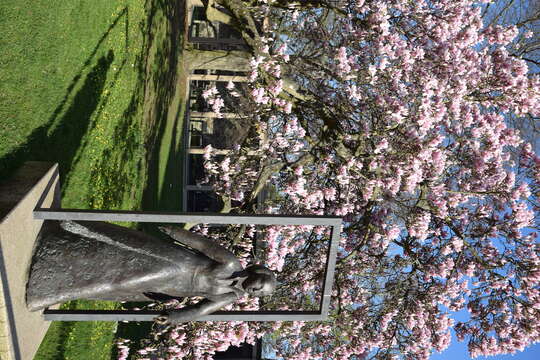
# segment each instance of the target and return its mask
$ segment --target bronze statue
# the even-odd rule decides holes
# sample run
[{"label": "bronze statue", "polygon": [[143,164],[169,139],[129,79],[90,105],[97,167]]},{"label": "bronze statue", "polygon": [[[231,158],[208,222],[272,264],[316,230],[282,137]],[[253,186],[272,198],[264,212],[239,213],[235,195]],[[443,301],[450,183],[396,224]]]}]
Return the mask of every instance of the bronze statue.
[{"label": "bronze statue", "polygon": [[214,312],[227,305],[232,303],[245,294],[256,296],[270,295],[276,287],[276,279],[273,272],[261,265],[253,265],[243,269],[238,260],[231,252],[207,238],[176,227],[168,226],[159,228],[181,245],[154,237],[139,231],[103,222],[46,221],[44,225],[32,260],[26,294],[27,306],[32,312],[54,304],[79,299],[125,301],[149,301],[161,295],[168,297],[187,297],[200,296],[206,299],[197,304],[169,312],[157,318],[158,323],[190,321]]}]

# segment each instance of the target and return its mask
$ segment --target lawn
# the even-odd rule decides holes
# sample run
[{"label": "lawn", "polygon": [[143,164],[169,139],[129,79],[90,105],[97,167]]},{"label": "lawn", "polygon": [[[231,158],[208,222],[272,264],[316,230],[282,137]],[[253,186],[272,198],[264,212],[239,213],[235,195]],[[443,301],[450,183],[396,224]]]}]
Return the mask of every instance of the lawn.
[{"label": "lawn", "polygon": [[[94,207],[130,208],[138,206],[134,202],[141,188],[124,189],[122,180],[129,177],[143,180],[144,172],[135,164],[145,156],[144,140],[145,126],[142,117],[142,86],[141,77],[143,37],[139,27],[145,18],[145,9],[141,0],[112,1],[108,0],[83,1],[41,0],[6,0],[0,6],[2,37],[0,41],[1,56],[0,76],[3,80],[0,84],[0,173],[3,178],[28,159],[59,162],[62,177],[64,206],[84,208]],[[112,178],[116,179],[113,189],[110,185]],[[122,145],[123,151],[115,150]]]},{"label": "lawn", "polygon": [[[38,160],[59,162],[62,186],[62,206],[66,208],[119,209],[179,209],[181,205],[181,146],[185,91],[182,59],[183,1],[147,0],[3,0],[0,4],[0,79],[0,181],[6,178],[26,160]],[[64,323],[54,322],[43,342],[35,359],[109,359],[117,324],[112,322],[90,323]],[[63,304],[67,308],[117,308],[120,304],[80,301]]]}]

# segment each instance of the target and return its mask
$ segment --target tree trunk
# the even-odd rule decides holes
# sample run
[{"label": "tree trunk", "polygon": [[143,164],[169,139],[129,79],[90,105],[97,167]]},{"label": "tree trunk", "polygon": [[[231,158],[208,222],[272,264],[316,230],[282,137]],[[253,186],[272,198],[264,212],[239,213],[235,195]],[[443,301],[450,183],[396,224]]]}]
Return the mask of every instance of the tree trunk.
[{"label": "tree trunk", "polygon": [[227,51],[217,50],[213,51],[195,50],[191,50],[184,53],[186,63],[189,71],[197,69],[219,70],[234,71],[249,71],[249,61],[250,55],[248,52],[236,51]]}]

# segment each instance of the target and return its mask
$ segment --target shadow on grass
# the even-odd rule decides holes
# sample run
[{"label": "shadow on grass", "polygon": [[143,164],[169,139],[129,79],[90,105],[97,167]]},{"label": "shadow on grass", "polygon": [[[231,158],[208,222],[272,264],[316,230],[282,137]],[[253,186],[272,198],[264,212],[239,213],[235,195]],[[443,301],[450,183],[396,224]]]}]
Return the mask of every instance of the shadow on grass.
[{"label": "shadow on grass", "polygon": [[[114,54],[111,50],[107,55],[101,57],[87,75],[83,84],[74,97],[70,106],[65,112],[61,119],[54,121],[59,112],[54,114],[49,123],[34,130],[24,145],[0,159],[0,173],[11,173],[26,160],[37,160],[58,162],[60,166],[60,174],[66,174],[79,147],[82,139],[90,125],[90,120],[98,105],[105,82],[107,73],[114,58]],[[56,123],[54,127],[50,126],[52,122]]]},{"label": "shadow on grass", "polygon": [[[144,93],[142,90],[142,75],[140,77],[129,104],[122,114],[122,120],[115,128],[110,142],[115,145],[115,149],[105,149],[102,155],[97,168],[102,170],[99,172],[92,172],[89,182],[96,184],[100,175],[104,182],[100,189],[104,192],[103,194],[89,193],[88,192],[86,202],[90,207],[94,207],[96,197],[106,199],[106,203],[102,205],[105,208],[113,208],[122,203],[123,198],[125,193],[131,193],[131,188],[133,183],[132,174],[129,170],[130,166],[135,163],[140,167],[143,160],[141,154],[144,152],[141,146],[143,142],[140,129],[137,127],[140,123],[140,119],[136,117],[143,102]],[[118,67],[111,84],[117,83],[116,82],[126,64],[127,60],[125,58]],[[112,93],[109,92],[103,97],[102,104],[106,105]],[[102,106],[95,116],[99,118],[102,110],[106,106]],[[76,158],[73,163],[75,163],[80,160]]]},{"label": "shadow on grass", "polygon": [[[177,133],[182,127],[182,110],[185,101],[183,91],[185,80],[181,67],[181,58],[183,46],[184,24],[184,1],[147,0],[148,18],[144,29],[146,52],[144,66],[146,74],[144,93],[145,120],[149,128],[147,136],[147,181],[144,188],[142,210],[179,211],[182,205],[182,148],[176,139],[183,139],[182,134]],[[139,323],[119,323],[116,338],[130,339],[131,354],[138,350],[142,340],[149,335],[152,325],[149,321]],[[155,236],[164,236],[152,225],[140,225],[141,229]],[[163,141],[166,146],[167,157],[160,157],[160,146]],[[165,169],[161,192],[159,188],[160,167]],[[127,303],[127,307],[142,307],[148,303]],[[117,355],[114,348],[111,359],[115,359]],[[166,128],[173,129],[166,134]]]},{"label": "shadow on grass", "polygon": [[[147,179],[142,196],[141,210],[179,210],[181,206],[182,155],[176,142],[180,119],[181,106],[171,106],[178,101],[179,86],[183,87],[181,55],[183,46],[184,22],[184,1],[146,0],[147,20],[141,28],[143,35],[143,51],[140,58],[135,61],[138,67],[138,79],[130,103],[122,116],[123,120],[114,132],[112,143],[121,145],[123,152],[105,151],[97,167],[101,169],[101,178],[100,194],[88,194],[87,204],[94,208],[117,208],[122,202],[124,194],[130,193],[130,187],[133,182],[132,175],[124,166],[135,163],[139,164],[139,170],[145,166]],[[134,117],[139,115],[141,106],[144,110],[143,119],[146,130],[143,150],[141,146],[142,141],[140,132],[134,131],[133,127],[138,121]],[[169,140],[170,134],[165,134],[167,127],[173,129],[168,160],[160,157],[160,143]],[[160,168],[166,167],[166,187],[160,194],[159,189]],[[89,180],[96,183],[97,177]],[[94,178],[100,174],[91,174]],[[181,98],[179,105],[185,101]],[[141,154],[146,152],[146,158]]]},{"label": "shadow on grass", "polygon": [[[64,111],[67,103],[76,87],[80,82],[88,68],[93,62],[99,50],[113,29],[119,25],[121,19],[125,17],[127,25],[128,10],[126,6],[116,17],[99,39],[94,48],[68,86],[64,97],[55,109],[46,124],[34,130],[27,139],[26,143],[0,158],[0,178],[5,178],[28,160],[39,160],[59,162],[61,177],[65,176],[71,167],[72,161],[81,143],[83,136],[90,126],[90,116],[97,107],[106,78],[106,74],[113,60],[113,53],[111,52],[99,59],[97,63],[87,75],[84,84],[75,96],[69,108],[60,119],[59,117]],[[129,43],[126,36],[126,48]]]},{"label": "shadow on grass", "polygon": [[[145,210],[154,211],[178,211],[182,210],[182,195],[183,159],[184,155],[182,145],[176,140],[182,141],[183,137],[183,131],[178,134],[179,128],[183,123],[181,107],[174,113],[174,123],[167,125],[172,128],[171,139],[167,150],[162,150],[162,152],[168,154],[164,158],[158,149],[153,150],[149,161],[149,171],[146,185],[143,197],[143,206]],[[157,135],[158,141],[163,138],[165,131],[165,125],[161,126]],[[160,179],[160,166],[164,167],[163,174]]]},{"label": "shadow on grass", "polygon": [[[147,90],[147,99],[154,99],[153,103],[147,105],[153,109],[152,116],[149,120],[151,125],[148,147],[148,176],[143,195],[143,210],[177,211],[181,209],[182,163],[182,151],[176,141],[182,138],[177,132],[183,120],[180,116],[182,106],[186,99],[181,98],[179,103],[174,106],[176,96],[184,96],[179,88],[184,86],[185,79],[179,70],[183,45],[184,25],[184,1],[172,2],[155,0],[149,14],[148,29],[151,33],[152,49],[155,49],[152,64],[146,64],[152,75],[148,77]],[[160,190],[160,167],[164,173]],[[160,151],[160,145],[162,141],[168,149]],[[168,127],[169,133],[165,134]],[[168,155],[163,157],[163,152]]]},{"label": "shadow on grass", "polygon": [[[49,360],[61,360],[65,359],[66,341],[53,342],[49,343],[47,341],[47,337],[45,337],[44,342],[40,346],[38,354],[38,358],[41,358]],[[58,339],[67,340],[72,329],[74,324],[73,322],[58,322],[51,324],[48,333],[54,332],[54,340]]]}]

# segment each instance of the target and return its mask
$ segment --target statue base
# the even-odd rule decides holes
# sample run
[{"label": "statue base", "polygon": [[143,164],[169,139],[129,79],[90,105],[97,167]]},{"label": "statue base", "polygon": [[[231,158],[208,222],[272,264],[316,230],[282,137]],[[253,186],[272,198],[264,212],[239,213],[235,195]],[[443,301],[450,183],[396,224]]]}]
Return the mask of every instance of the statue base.
[{"label": "statue base", "polygon": [[43,201],[42,207],[60,207],[58,167],[56,164],[41,162],[27,162],[16,172],[14,176],[5,182],[0,183],[0,273],[1,277],[0,288],[0,359],[24,360],[33,358],[47,330],[50,323],[44,320],[40,312],[29,312],[26,307],[25,294],[28,271],[36,239],[44,220],[33,219],[33,211],[39,201]]}]

